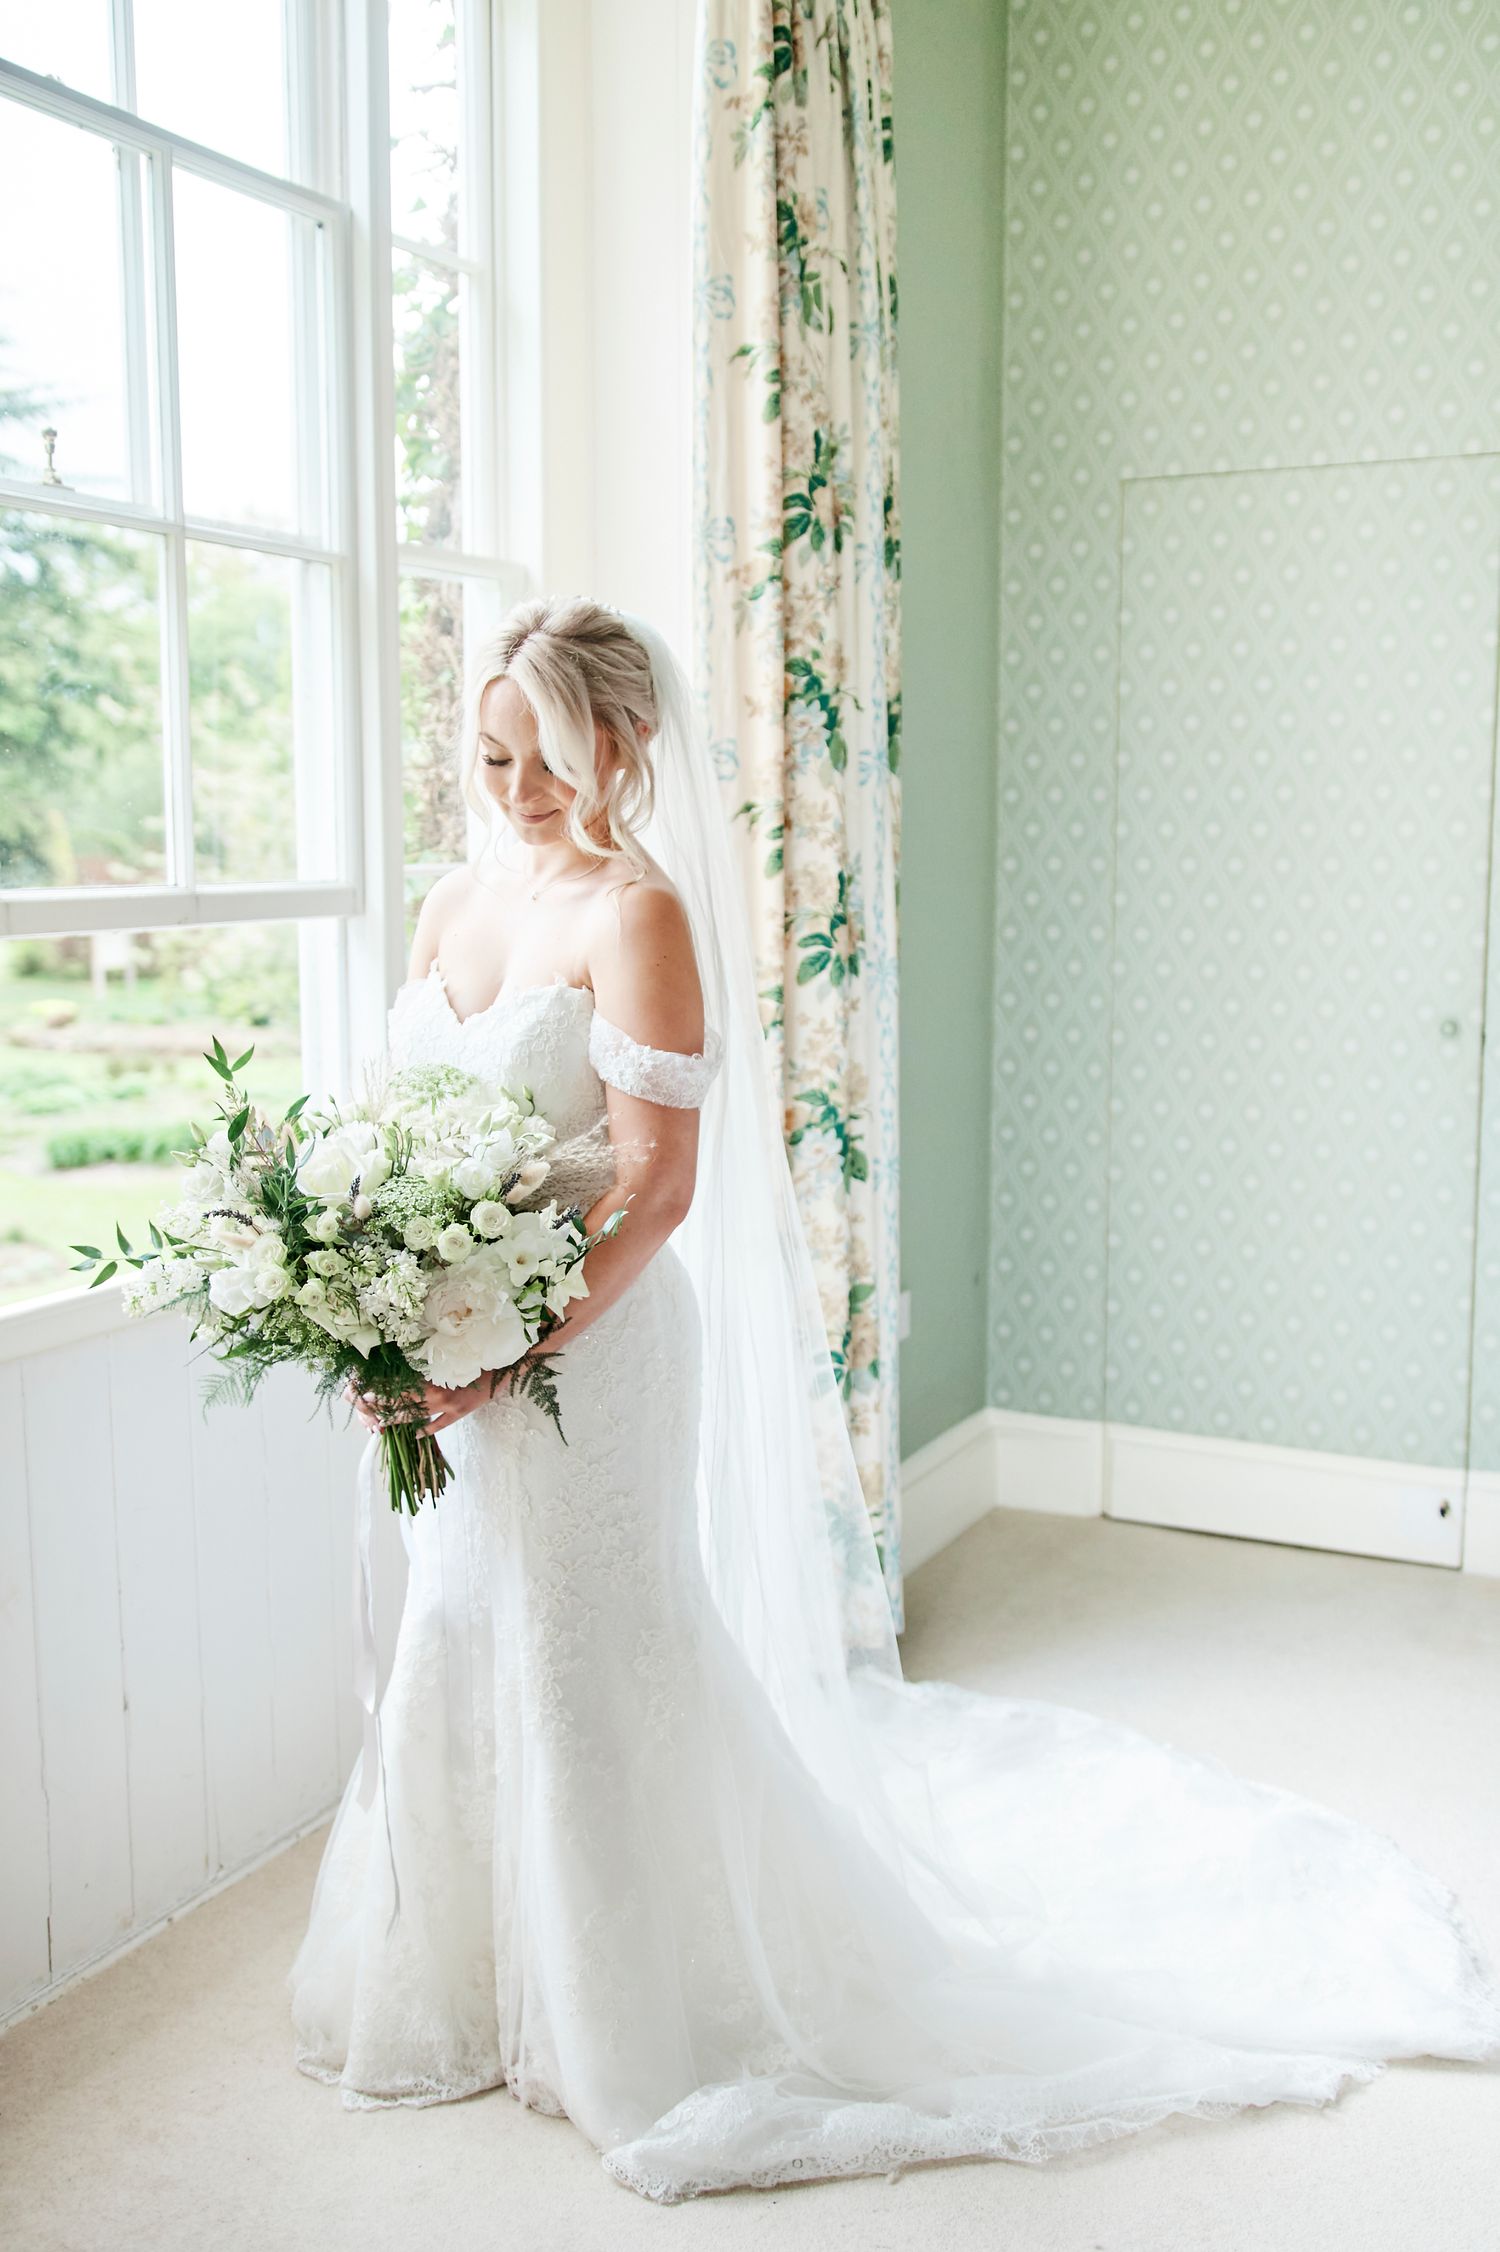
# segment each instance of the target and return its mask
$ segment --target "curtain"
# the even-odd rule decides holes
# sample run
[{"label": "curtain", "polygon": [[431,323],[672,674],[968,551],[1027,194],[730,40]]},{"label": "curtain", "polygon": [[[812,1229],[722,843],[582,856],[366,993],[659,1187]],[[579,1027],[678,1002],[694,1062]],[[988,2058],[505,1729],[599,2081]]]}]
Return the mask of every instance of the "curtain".
[{"label": "curtain", "polygon": [[900,697],[897,317],[890,21],[887,0],[701,0],[695,111],[695,664],[707,725],[741,852],[755,933],[763,1028],[782,1097],[788,1153],[821,1290],[829,1341],[897,1626],[902,1625],[897,1374],[898,1273],[897,958]]}]

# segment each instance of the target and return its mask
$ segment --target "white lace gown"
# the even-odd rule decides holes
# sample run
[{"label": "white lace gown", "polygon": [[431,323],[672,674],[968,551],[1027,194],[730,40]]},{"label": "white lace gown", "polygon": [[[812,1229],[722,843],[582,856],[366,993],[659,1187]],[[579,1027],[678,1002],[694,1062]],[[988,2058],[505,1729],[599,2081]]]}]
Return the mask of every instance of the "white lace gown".
[{"label": "white lace gown", "polygon": [[[1500,2057],[1500,1999],[1477,1938],[1451,1895],[1388,1840],[1305,1801],[1068,1707],[868,1680],[859,1691],[890,1755],[892,1787],[941,1812],[983,1911],[965,1924],[918,1895],[813,1780],[719,1616],[701,1566],[694,1495],[702,1340],[691,1277],[670,1243],[556,1363],[565,1445],[532,1404],[500,1398],[445,1435],[454,1481],[406,1527],[409,1588],[382,1714],[380,1775],[368,1809],[351,1778],[331,1834],[291,1982],[298,2065],[358,2106],[437,2103],[504,2086],[525,2105],[570,2117],[621,2183],[664,2202],[737,2185],[886,2171],[907,2161],[982,2155],[1034,2161],[1180,2113],[1208,2114],[1278,2100],[1321,2104],[1401,2056]],[[563,983],[520,990],[460,1023],[436,975],[402,988],[389,1025],[394,1061],[443,1061],[529,1085],[562,1134],[603,1117],[605,1080],[675,1104],[700,1102],[713,1063],[642,1048],[596,1011],[590,991]]]}]

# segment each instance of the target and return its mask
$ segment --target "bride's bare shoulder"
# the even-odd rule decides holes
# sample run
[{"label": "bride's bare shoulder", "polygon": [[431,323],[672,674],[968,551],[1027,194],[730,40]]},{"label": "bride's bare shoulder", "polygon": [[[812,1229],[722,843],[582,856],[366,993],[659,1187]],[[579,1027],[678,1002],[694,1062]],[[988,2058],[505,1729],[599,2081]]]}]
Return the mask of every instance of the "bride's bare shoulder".
[{"label": "bride's bare shoulder", "polygon": [[652,862],[646,873],[612,885],[594,899],[587,937],[589,977],[600,1012],[637,1039],[661,1047],[695,1050],[701,1043],[704,1026],[703,1001],[689,919],[679,892],[663,871]]}]

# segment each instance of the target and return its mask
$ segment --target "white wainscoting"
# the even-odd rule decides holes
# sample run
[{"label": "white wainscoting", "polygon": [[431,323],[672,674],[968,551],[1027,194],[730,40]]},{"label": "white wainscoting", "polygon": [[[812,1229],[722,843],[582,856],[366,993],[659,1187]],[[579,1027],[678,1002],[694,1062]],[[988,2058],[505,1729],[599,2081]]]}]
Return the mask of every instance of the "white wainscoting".
[{"label": "white wainscoting", "polygon": [[[352,1690],[354,1472],[364,1434],[321,1408],[297,1371],[277,1370],[250,1408],[199,1405],[208,1363],[174,1315],[126,1326],[115,1311],[39,1312],[35,1350],[0,1362],[0,1790],[5,1842],[0,1867],[0,2025],[322,1820],[336,1800],[357,1754],[359,1714]],[[383,1505],[377,1511],[379,1634],[387,1663],[405,1578],[399,1529]]]},{"label": "white wainscoting", "polygon": [[1429,1563],[1500,1577],[1500,1475],[1394,1463],[989,1408],[965,1419],[902,1462],[903,1546],[907,1569],[914,1570],[993,1507],[1015,1507],[1054,1514],[1102,1515],[1176,1528]]}]

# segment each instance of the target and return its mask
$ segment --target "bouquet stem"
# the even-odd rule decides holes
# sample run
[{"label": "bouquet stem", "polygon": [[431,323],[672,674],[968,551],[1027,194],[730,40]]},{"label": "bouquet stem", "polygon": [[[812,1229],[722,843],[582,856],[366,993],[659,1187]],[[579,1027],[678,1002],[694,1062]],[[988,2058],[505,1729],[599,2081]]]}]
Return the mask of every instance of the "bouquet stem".
[{"label": "bouquet stem", "polygon": [[417,1514],[425,1497],[435,1501],[448,1482],[452,1471],[434,1435],[411,1423],[396,1421],[383,1426],[380,1435],[381,1456],[392,1510]]}]

